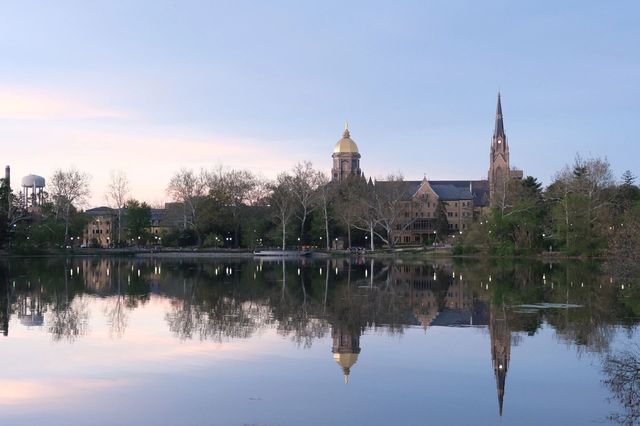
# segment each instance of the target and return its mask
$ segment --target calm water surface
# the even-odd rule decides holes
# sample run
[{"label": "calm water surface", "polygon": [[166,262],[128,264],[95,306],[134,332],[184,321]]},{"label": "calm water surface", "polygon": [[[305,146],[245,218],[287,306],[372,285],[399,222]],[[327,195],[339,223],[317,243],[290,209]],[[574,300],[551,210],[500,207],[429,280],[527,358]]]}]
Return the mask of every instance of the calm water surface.
[{"label": "calm water surface", "polygon": [[5,336],[0,338],[0,425],[325,425],[329,424],[376,425],[608,424],[616,421],[634,424],[639,406],[619,404],[640,389],[639,383],[610,384],[620,364],[610,364],[611,356],[637,349],[640,295],[634,283],[622,283],[599,272],[595,265],[530,263],[506,264],[367,260],[363,259],[305,261],[75,258],[69,259],[18,259],[0,263],[0,322]]}]

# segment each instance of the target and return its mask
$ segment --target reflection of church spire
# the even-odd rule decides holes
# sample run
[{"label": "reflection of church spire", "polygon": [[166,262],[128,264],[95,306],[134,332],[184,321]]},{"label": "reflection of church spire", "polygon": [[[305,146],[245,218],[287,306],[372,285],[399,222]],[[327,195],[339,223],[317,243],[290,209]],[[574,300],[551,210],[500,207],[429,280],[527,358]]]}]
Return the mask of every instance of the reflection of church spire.
[{"label": "reflection of church spire", "polygon": [[346,327],[334,326],[332,330],[333,347],[332,348],[333,358],[343,370],[345,384],[347,384],[349,380],[350,369],[357,361],[360,350],[359,342],[360,336],[360,332],[353,333],[349,332]]},{"label": "reflection of church spire", "polygon": [[490,322],[489,327],[491,342],[491,350],[492,360],[496,381],[499,406],[499,413],[502,417],[506,378],[510,358],[511,338],[511,334],[508,325],[505,311],[503,306],[501,307],[492,307],[490,311]]}]

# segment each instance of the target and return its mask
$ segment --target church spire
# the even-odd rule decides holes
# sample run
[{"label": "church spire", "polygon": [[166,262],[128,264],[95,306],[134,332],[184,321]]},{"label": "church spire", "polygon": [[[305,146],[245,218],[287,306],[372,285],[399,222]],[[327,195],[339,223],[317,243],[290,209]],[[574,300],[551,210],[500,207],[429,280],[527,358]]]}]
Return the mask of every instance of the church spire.
[{"label": "church spire", "polygon": [[502,108],[501,103],[501,95],[499,91],[498,93],[496,113],[496,119],[495,124],[494,137],[505,136],[503,120]]}]

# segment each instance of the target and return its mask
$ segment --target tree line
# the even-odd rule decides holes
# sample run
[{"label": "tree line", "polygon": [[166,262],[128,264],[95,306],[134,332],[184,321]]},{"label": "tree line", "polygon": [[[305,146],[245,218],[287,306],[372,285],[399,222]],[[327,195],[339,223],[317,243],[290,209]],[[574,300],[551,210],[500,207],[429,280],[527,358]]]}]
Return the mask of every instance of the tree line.
[{"label": "tree line", "polygon": [[618,257],[638,256],[640,244],[640,190],[636,183],[636,178],[629,170],[623,174],[620,182],[616,182],[608,160],[599,158],[584,158],[578,155],[573,162],[555,174],[550,185],[544,188],[536,178],[529,176],[521,180],[513,180],[506,183],[490,210],[476,221],[467,234],[463,235],[462,242],[458,248],[459,252],[479,250],[498,255],[506,255],[561,251],[572,256],[597,256],[608,254]]},{"label": "tree line", "polygon": [[[175,173],[168,182],[166,192],[172,202],[167,205],[161,227],[167,230],[160,238],[150,234],[151,206],[130,197],[129,184],[125,172],[113,172],[103,195],[117,215],[110,237],[114,245],[160,243],[172,247],[185,246],[238,248],[312,246],[326,248],[365,246],[370,250],[398,245],[398,233],[411,227],[417,219],[406,215],[407,202],[427,202],[421,199],[412,199],[401,175],[392,175],[378,183],[356,175],[340,181],[333,181],[309,162],[302,162],[268,181],[252,171],[218,168],[210,169],[183,169]],[[430,225],[441,242],[456,241],[455,252],[463,253],[480,251],[497,255],[511,255],[560,251],[573,255],[597,256],[606,253],[628,258],[637,255],[640,231],[640,189],[633,174],[627,170],[618,184],[606,159],[577,157],[573,163],[564,167],[546,188],[534,177],[508,181],[495,197],[490,208],[475,209],[475,219],[469,230],[455,240],[448,238],[449,230],[445,203],[439,202]],[[0,182],[0,243],[6,247],[48,248],[73,246],[82,235],[89,218],[83,211],[89,196],[90,175],[73,168],[54,172],[44,202],[36,211],[25,208],[25,201],[12,193],[5,181]]]}]

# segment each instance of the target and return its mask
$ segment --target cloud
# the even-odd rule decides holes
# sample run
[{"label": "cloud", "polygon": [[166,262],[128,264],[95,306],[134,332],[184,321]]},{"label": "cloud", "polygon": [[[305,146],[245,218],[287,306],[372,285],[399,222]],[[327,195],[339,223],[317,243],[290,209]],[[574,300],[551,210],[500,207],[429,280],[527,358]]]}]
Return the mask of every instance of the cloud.
[{"label": "cloud", "polygon": [[124,113],[89,104],[75,95],[66,93],[56,93],[49,91],[42,91],[30,88],[18,88],[0,87],[0,119],[7,120],[71,120],[94,119],[117,119],[127,117]]},{"label": "cloud", "polygon": [[83,378],[58,380],[51,378],[46,379],[41,378],[37,379],[0,379],[0,406],[24,404],[42,403],[53,398],[61,399],[71,397],[77,398],[84,396],[89,392],[93,392],[104,389],[126,386],[130,382],[122,378],[116,379],[91,379]]},{"label": "cloud", "polygon": [[278,172],[289,168],[302,159],[291,155],[283,156],[281,147],[284,143],[280,141],[233,137],[193,129],[147,126],[128,121],[120,126],[102,126],[98,128],[90,123],[54,123],[46,121],[27,126],[20,122],[5,123],[0,128],[0,139],[8,142],[3,160],[12,167],[14,191],[21,176],[33,173],[49,178],[55,169],[73,166],[90,174],[92,195],[89,204],[93,206],[105,204],[104,190],[108,185],[110,170],[120,169],[126,171],[130,184],[132,197],[153,203],[167,201],[165,190],[171,175],[182,168],[211,168],[221,165],[229,168],[249,169],[268,178],[274,177]]}]

